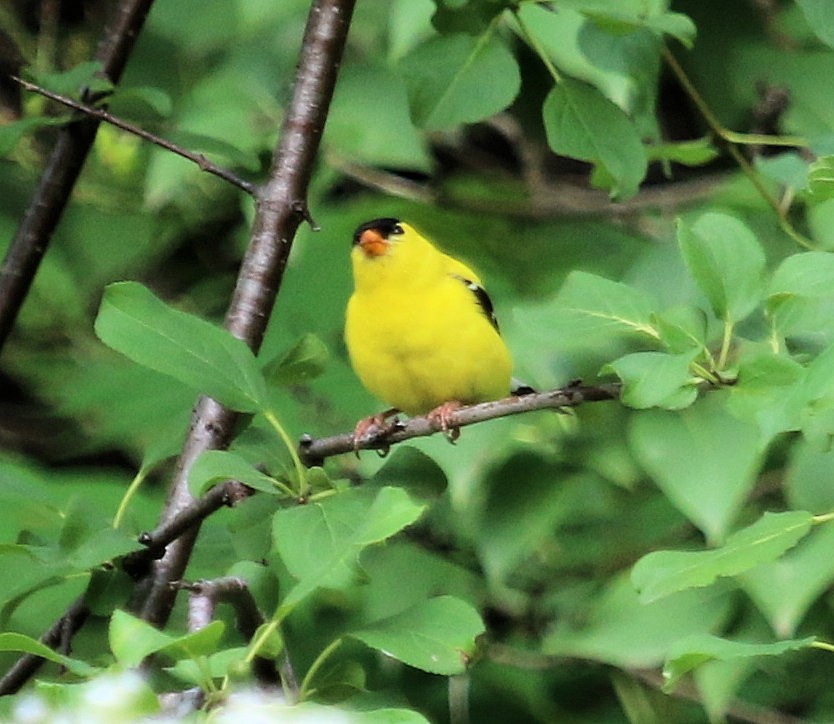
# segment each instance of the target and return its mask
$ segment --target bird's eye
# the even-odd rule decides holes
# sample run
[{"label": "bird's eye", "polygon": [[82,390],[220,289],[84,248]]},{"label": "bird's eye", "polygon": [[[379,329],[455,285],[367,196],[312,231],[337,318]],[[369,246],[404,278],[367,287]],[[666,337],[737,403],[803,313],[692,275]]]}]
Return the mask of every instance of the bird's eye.
[{"label": "bird's eye", "polygon": [[396,224],[391,230],[391,234],[396,235],[403,235],[404,231],[401,225],[400,224]]}]

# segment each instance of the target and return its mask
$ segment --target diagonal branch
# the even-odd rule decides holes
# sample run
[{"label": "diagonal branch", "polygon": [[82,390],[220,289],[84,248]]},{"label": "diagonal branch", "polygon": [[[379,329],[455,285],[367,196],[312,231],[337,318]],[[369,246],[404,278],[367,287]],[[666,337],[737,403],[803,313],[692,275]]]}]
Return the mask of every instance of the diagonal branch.
[{"label": "diagonal branch", "polygon": [[[227,329],[255,350],[259,349],[282,279],[295,233],[302,222],[310,219],[307,203],[307,191],[331,99],[354,6],[356,0],[314,0],[308,18],[289,109],[284,119],[268,182],[260,192],[254,226],[225,322]],[[196,404],[189,433],[179,459],[161,521],[171,520],[194,502],[187,485],[188,471],[202,451],[226,447],[229,443],[237,416],[211,399],[203,397]],[[137,586],[131,606],[144,618],[155,625],[163,625],[169,616],[176,593],[174,583],[183,577],[200,526],[196,524],[166,548],[165,556],[153,564],[151,573]]]},{"label": "diagonal branch", "polygon": [[[95,138],[99,121],[93,118],[83,118],[61,129],[37,188],[22,222],[18,228],[0,268],[0,350],[12,329],[38,268]],[[153,0],[122,0],[114,18],[108,27],[95,57],[102,65],[102,74],[114,85],[118,83]]]},{"label": "diagonal branch", "polygon": [[[56,650],[79,630],[90,615],[90,611],[85,602],[83,595],[72,603],[61,617],[41,636],[40,641],[51,648]],[[23,654],[0,679],[0,696],[15,694],[36,672],[46,660],[34,654]]]},{"label": "diagonal branch", "polygon": [[256,185],[240,177],[230,171],[211,162],[202,153],[195,153],[119,118],[103,109],[79,102],[73,99],[50,91],[15,75],[8,76],[27,91],[33,92],[81,113],[88,117],[102,121],[174,153],[198,165],[201,170],[224,180],[251,195],[256,192]]}]

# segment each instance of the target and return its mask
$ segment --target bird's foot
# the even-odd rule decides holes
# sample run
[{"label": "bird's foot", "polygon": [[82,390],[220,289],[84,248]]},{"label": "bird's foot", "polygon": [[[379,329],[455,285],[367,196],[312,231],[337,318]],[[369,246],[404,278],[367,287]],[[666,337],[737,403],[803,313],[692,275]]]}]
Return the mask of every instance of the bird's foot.
[{"label": "bird's foot", "polygon": [[461,402],[453,400],[444,403],[427,413],[426,418],[431,422],[435,424],[439,424],[440,428],[450,443],[454,443],[460,436],[460,429],[450,423],[450,415],[463,406]]},{"label": "bird's foot", "polygon": [[353,443],[354,451],[358,457],[360,443],[367,439],[372,439],[383,435],[389,432],[396,424],[396,420],[390,425],[386,424],[387,419],[398,412],[395,407],[385,411],[359,420],[356,424],[353,434]]}]

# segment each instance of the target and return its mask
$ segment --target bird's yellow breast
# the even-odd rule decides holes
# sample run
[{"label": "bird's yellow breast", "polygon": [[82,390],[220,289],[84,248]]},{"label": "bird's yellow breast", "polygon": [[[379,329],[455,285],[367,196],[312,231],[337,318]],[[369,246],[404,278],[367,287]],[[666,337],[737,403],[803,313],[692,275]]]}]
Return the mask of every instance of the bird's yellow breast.
[{"label": "bird's yellow breast", "polygon": [[388,256],[369,259],[357,248],[352,252],[356,289],[347,307],[345,338],[353,367],[366,388],[385,402],[409,414],[423,414],[448,401],[472,403],[501,398],[510,392],[511,360],[506,346],[464,279],[478,282],[477,277],[464,265],[438,251],[408,227],[415,236],[406,240]]}]

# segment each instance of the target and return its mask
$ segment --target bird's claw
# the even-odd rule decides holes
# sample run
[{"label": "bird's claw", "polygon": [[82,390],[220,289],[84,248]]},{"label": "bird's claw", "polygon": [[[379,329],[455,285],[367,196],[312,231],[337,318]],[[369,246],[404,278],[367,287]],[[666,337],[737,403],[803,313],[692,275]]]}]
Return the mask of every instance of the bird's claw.
[{"label": "bird's claw", "polygon": [[[359,456],[360,445],[363,441],[376,439],[385,435],[397,428],[399,421],[397,417],[390,423],[386,423],[387,419],[399,411],[395,409],[390,409],[385,411],[359,420],[354,428],[353,437],[353,443],[354,453]],[[387,455],[388,449],[387,445],[382,451],[382,456]]]},{"label": "bird's claw", "polygon": [[452,425],[450,419],[451,415],[462,406],[462,403],[453,400],[442,404],[430,412],[426,415],[427,419],[434,424],[439,426],[448,441],[453,445],[460,435],[460,431],[459,427]]}]

